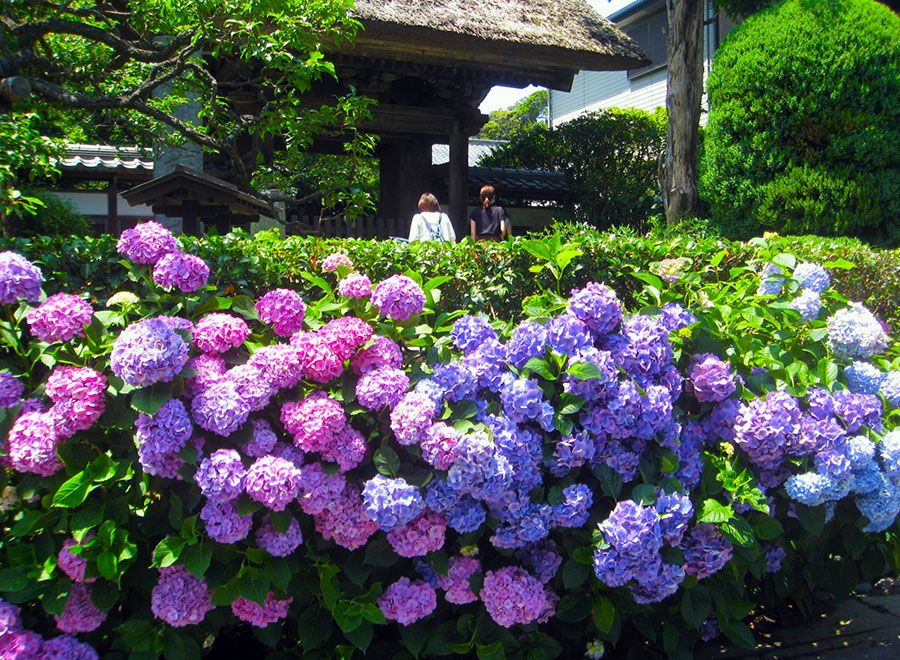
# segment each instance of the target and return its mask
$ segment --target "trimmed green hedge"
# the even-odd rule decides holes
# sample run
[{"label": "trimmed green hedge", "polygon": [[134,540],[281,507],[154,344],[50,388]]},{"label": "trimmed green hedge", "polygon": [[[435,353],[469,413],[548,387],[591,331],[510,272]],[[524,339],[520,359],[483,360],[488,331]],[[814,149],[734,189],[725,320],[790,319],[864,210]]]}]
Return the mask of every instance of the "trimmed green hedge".
[{"label": "trimmed green hedge", "polygon": [[[650,271],[656,263],[673,256],[690,259],[689,268],[707,282],[728,281],[731,268],[787,251],[818,264],[845,258],[857,267],[849,270],[832,269],[837,290],[849,299],[862,302],[892,327],[892,334],[900,334],[900,250],[879,250],[853,239],[806,236],[770,236],[746,242],[730,241],[692,231],[663,236],[639,236],[627,230],[601,232],[584,224],[559,224],[531,241],[518,237],[504,243],[416,243],[308,237],[280,238],[271,233],[182,238],[186,248],[205,259],[217,276],[224,295],[242,293],[254,295],[274,287],[290,287],[305,295],[314,295],[315,285],[307,279],[307,269],[318,270],[321,259],[335,251],[345,252],[374,282],[397,272],[414,271],[426,279],[448,275],[453,281],[442,286],[443,308],[481,311],[512,320],[522,318],[522,301],[549,288],[563,294],[590,281],[606,281],[626,300],[644,285],[633,273]],[[133,288],[119,262],[115,238],[107,236],[97,238],[47,237],[6,242],[4,249],[13,249],[37,263],[48,276],[48,294],[63,282],[67,290],[86,290],[103,299],[116,290]],[[531,272],[545,261],[536,256],[539,244],[551,245],[557,237],[561,248],[577,251],[558,279],[550,268]]]}]

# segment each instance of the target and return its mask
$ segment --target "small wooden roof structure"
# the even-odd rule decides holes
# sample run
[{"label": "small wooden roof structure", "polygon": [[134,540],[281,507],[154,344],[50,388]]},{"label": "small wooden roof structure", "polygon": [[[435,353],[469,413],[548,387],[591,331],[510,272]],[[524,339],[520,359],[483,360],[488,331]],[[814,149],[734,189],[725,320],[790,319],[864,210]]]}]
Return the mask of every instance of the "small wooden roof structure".
[{"label": "small wooden roof structure", "polygon": [[130,205],[144,204],[152,206],[154,213],[183,218],[183,233],[196,234],[199,228],[198,222],[202,220],[227,228],[232,223],[240,224],[258,221],[260,215],[272,215],[273,211],[269,203],[240,190],[237,186],[216,177],[179,165],[173,172],[146,182],[125,191],[122,195]]}]

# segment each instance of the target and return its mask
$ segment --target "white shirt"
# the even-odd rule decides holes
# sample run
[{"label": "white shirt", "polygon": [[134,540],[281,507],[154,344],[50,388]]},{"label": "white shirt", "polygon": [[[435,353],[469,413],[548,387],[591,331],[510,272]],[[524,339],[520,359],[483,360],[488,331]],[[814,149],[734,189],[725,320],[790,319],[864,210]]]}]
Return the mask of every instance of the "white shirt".
[{"label": "white shirt", "polygon": [[414,215],[412,220],[409,238],[409,241],[416,241],[439,240],[452,242],[456,241],[455,232],[448,216],[442,212],[422,212]]}]

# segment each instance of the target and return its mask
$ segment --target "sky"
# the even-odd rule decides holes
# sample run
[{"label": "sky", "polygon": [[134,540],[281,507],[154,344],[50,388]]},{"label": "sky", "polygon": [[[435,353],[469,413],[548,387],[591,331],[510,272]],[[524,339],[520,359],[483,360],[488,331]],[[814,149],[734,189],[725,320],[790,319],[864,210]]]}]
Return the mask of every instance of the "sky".
[{"label": "sky", "polygon": [[520,89],[516,88],[497,86],[493,87],[479,107],[480,111],[485,114],[501,109],[506,109],[521,99],[529,95],[540,88],[530,84],[528,87]]}]

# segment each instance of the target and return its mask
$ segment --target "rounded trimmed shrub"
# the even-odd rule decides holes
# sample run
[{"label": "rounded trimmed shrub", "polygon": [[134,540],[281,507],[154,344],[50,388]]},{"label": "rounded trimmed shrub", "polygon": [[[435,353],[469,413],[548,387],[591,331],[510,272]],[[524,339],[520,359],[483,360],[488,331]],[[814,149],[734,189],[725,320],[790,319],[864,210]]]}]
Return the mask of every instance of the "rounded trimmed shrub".
[{"label": "rounded trimmed shrub", "polygon": [[710,110],[701,178],[701,192],[725,235],[743,238],[770,228],[824,235],[855,236],[892,245],[900,242],[900,105],[896,100],[900,95],[900,20],[889,8],[872,0],[789,0],[749,18],[731,33],[717,54],[708,82]]}]

